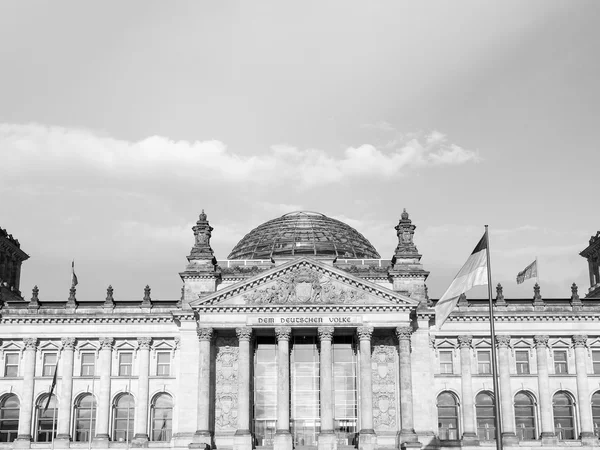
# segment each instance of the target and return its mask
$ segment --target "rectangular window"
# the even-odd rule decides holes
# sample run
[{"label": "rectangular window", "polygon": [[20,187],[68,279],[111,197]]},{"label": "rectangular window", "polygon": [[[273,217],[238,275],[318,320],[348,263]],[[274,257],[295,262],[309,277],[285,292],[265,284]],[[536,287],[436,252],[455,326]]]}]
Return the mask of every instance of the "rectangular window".
[{"label": "rectangular window", "polygon": [[529,359],[529,351],[515,351],[517,374],[530,374]]},{"label": "rectangular window", "polygon": [[478,374],[491,374],[491,357],[489,351],[477,351],[478,369]]},{"label": "rectangular window", "polygon": [[19,353],[5,353],[5,364],[4,377],[18,377]]},{"label": "rectangular window", "polygon": [[440,359],[440,373],[445,374],[453,374],[453,356],[452,351],[440,351],[439,355]]},{"label": "rectangular window", "polygon": [[132,368],[133,354],[128,352],[124,353],[119,353],[119,367],[118,376],[132,376]]},{"label": "rectangular window", "polygon": [[568,374],[567,353],[565,350],[555,350],[554,353],[554,362],[555,374]]},{"label": "rectangular window", "polygon": [[595,374],[600,374],[600,350],[593,350],[592,352],[593,372]]},{"label": "rectangular window", "polygon": [[57,353],[47,353],[43,355],[43,363],[42,376],[50,376],[50,377],[54,376],[54,372],[56,367],[57,361]]},{"label": "rectangular window", "polygon": [[170,376],[170,356],[171,356],[169,352],[157,352],[157,376]]},{"label": "rectangular window", "polygon": [[95,375],[95,353],[81,353],[81,376],[91,376]]}]

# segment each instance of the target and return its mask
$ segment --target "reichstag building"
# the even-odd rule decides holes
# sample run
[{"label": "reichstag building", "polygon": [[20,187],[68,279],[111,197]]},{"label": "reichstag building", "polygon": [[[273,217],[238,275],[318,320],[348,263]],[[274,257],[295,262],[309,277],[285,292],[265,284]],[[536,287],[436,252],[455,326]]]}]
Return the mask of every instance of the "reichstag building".
[{"label": "reichstag building", "polygon": [[[435,299],[428,298],[426,269],[413,239],[416,227],[404,210],[395,228],[399,244],[383,258],[364,236],[346,224],[315,212],[294,212],[269,221],[250,231],[233,249],[227,259],[218,259],[211,248],[212,227],[203,211],[193,229],[193,246],[181,273],[182,290],[172,295],[176,300],[152,299],[149,286],[139,301],[114,300],[112,287],[93,301],[77,301],[75,285],[67,301],[46,300],[36,287],[26,294],[19,286],[22,263],[29,258],[17,239],[0,228],[0,449],[128,448],[133,447],[250,450],[448,448],[494,447],[495,429],[487,300],[463,297],[441,330],[435,328]],[[544,298],[537,283],[530,298],[505,299],[500,285],[494,287],[503,445],[512,449],[598,447],[600,428],[600,231],[582,246],[581,255],[589,265],[590,287],[565,286],[565,298]]]}]

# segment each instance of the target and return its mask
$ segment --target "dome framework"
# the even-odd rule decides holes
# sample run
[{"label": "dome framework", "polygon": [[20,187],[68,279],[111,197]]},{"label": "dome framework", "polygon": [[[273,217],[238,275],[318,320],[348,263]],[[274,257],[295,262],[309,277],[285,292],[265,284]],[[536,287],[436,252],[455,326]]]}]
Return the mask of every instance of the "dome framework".
[{"label": "dome framework", "polygon": [[290,213],[264,223],[251,231],[238,242],[229,255],[227,259],[266,259],[280,257],[309,256],[336,258],[379,259],[380,256],[373,246],[363,235],[347,224],[319,213],[302,211]]}]

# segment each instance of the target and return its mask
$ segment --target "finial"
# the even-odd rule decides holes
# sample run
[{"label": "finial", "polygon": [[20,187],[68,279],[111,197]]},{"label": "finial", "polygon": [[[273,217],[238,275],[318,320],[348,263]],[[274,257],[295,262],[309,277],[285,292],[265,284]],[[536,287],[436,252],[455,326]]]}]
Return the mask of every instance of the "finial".
[{"label": "finial", "polygon": [[578,288],[577,286],[574,282],[571,287],[571,293],[572,291],[571,300],[571,306],[572,306],[574,310],[581,310],[583,306],[583,304],[578,294]]},{"label": "finial", "polygon": [[201,221],[205,221],[207,220],[207,216],[204,211],[204,209],[202,209],[202,211],[200,215],[199,216],[199,220]]},{"label": "finial", "polygon": [[150,292],[151,294],[151,289],[148,284],[146,286],[144,289],[144,296],[143,301],[146,303],[151,301]]},{"label": "finial", "polygon": [[70,292],[67,302],[67,307],[75,307],[77,306],[76,293],[76,289],[74,285],[69,289],[69,293]]},{"label": "finial", "polygon": [[402,213],[401,216],[402,220],[408,220],[409,216],[409,215],[406,210],[406,208],[404,208]]},{"label": "finial", "polygon": [[505,298],[504,298],[502,285],[499,282],[496,287],[496,290],[497,294],[495,302],[496,306],[506,306]]},{"label": "finial", "polygon": [[534,299],[541,299],[540,291],[540,287],[538,283],[536,282],[534,286]]},{"label": "finial", "polygon": [[574,282],[571,287],[572,297],[573,298],[579,298],[578,293],[578,287]]},{"label": "finial", "polygon": [[107,289],[107,295],[106,300],[107,302],[111,302],[114,300],[113,297],[113,293],[114,291],[112,285],[109,285]]},{"label": "finial", "polygon": [[37,285],[35,285],[32,290],[32,296],[31,300],[32,302],[36,302],[39,300],[38,297],[39,293],[39,289]]}]

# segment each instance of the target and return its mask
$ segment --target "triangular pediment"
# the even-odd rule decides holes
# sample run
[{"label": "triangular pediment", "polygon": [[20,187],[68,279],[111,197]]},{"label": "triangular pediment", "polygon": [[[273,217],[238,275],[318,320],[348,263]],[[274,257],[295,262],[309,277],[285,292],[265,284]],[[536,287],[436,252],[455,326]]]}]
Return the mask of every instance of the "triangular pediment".
[{"label": "triangular pediment", "polygon": [[374,306],[394,306],[401,310],[417,308],[419,302],[409,297],[357,277],[323,262],[308,258],[301,258],[286,263],[220,290],[190,303],[192,309],[200,309],[217,306],[243,307],[258,306],[308,307],[313,306],[318,307],[355,305]]}]

